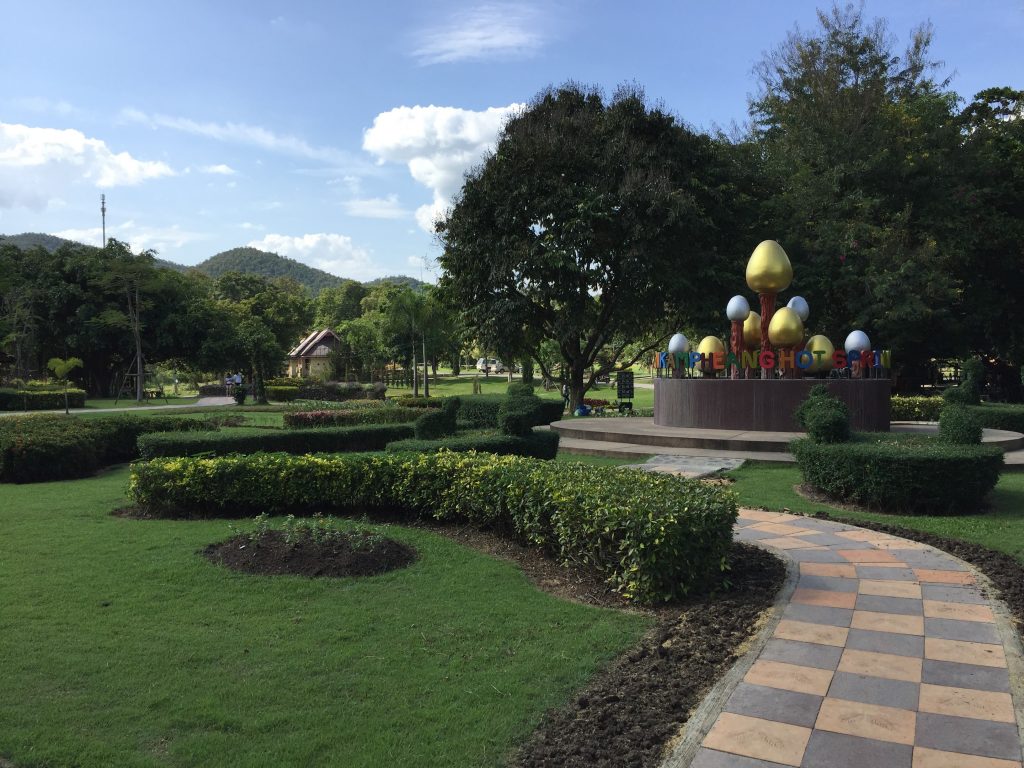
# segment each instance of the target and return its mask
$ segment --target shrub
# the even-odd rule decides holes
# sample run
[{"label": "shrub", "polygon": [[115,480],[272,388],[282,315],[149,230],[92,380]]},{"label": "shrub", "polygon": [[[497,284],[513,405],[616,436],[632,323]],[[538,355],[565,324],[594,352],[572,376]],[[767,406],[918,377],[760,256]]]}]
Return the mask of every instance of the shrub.
[{"label": "shrub", "polygon": [[231,387],[227,385],[223,384],[208,383],[199,385],[198,389],[198,393],[200,396],[207,397],[215,396],[217,397],[230,396]]},{"label": "shrub", "polygon": [[362,385],[355,382],[332,382],[322,383],[310,380],[304,379],[300,385],[299,398],[310,399],[339,402],[340,401],[365,398],[366,393]]},{"label": "shrub", "polygon": [[307,428],[329,426],[349,426],[361,424],[392,424],[413,422],[424,414],[423,409],[392,406],[388,407],[350,409],[336,409],[292,412],[284,414],[284,426],[292,428]]},{"label": "shrub", "polygon": [[944,391],[942,396],[946,403],[962,405],[977,405],[980,401],[978,392],[972,388],[962,384],[955,387],[948,388]]},{"label": "shrub", "polygon": [[849,414],[845,403],[830,394],[825,386],[817,385],[811,389],[808,397],[798,408],[795,413],[799,424],[806,430],[810,440],[821,443],[836,443],[848,441],[850,437]]},{"label": "shrub", "polygon": [[540,399],[534,396],[527,397],[509,397],[500,405],[498,413],[498,428],[504,435],[523,436],[530,434],[533,427],[541,423]]},{"label": "shrub", "polygon": [[454,434],[457,428],[457,415],[460,403],[459,398],[449,398],[444,400],[441,409],[429,409],[414,422],[415,437],[420,440],[433,440]]},{"label": "shrub", "polygon": [[535,388],[532,384],[519,382],[509,383],[506,391],[507,397],[528,397],[534,395]]},{"label": "shrub", "polygon": [[440,408],[444,398],[416,396],[410,395],[403,395],[396,399],[396,403],[401,406],[406,407],[433,408]]},{"label": "shrub", "polygon": [[972,393],[975,403],[979,402],[984,389],[986,378],[986,371],[983,363],[979,358],[974,357],[964,360],[961,366],[961,386],[965,388]]},{"label": "shrub", "polygon": [[[64,410],[65,404],[63,389],[51,390],[41,388],[35,389],[22,389],[0,388],[0,411]],[[72,408],[84,408],[86,392],[80,389],[68,388],[68,405]]]},{"label": "shrub", "polygon": [[241,385],[236,385],[231,389],[231,394],[233,398],[238,405],[244,405],[248,393],[246,387]]},{"label": "shrub", "polygon": [[523,456],[547,460],[554,459],[558,453],[559,435],[555,431],[532,432],[526,436],[496,435],[463,435],[431,440],[412,439],[396,441],[388,444],[386,449],[388,453],[410,452],[423,453],[444,450],[456,452],[475,452]]},{"label": "shrub", "polygon": [[574,562],[599,569],[612,587],[631,599],[644,602],[667,601],[712,584],[730,547],[737,510],[735,495],[723,488],[669,475],[602,468],[575,463],[543,462],[520,457],[442,452],[438,453],[339,457],[268,454],[209,459],[160,459],[133,465],[129,489],[132,501],[155,513],[222,514],[239,510],[274,513],[331,508],[352,511],[368,507],[408,512],[445,521],[459,521],[481,526],[503,525],[527,542],[548,549],[562,562]]},{"label": "shrub", "polygon": [[460,398],[460,408],[458,416],[459,421],[468,426],[482,428],[497,428],[498,410],[506,398],[500,395],[474,395]]},{"label": "shrub", "polygon": [[199,432],[184,434],[153,434],[140,437],[138,443],[140,455],[145,459],[172,456],[191,456],[208,453],[220,456],[235,453],[250,453],[270,451],[300,454],[309,453],[383,450],[388,443],[413,436],[413,427],[401,424],[384,424],[297,430],[271,430],[255,428],[235,430],[231,432]]},{"label": "shrub", "polygon": [[267,385],[265,388],[265,394],[269,400],[280,402],[291,402],[299,398],[300,387],[293,385],[288,386],[276,385]]},{"label": "shrub", "polygon": [[376,383],[367,384],[365,388],[365,396],[370,399],[375,400],[385,400],[387,389],[388,389],[387,385],[381,382],[374,382]]},{"label": "shrub", "polygon": [[23,483],[86,477],[106,465],[130,460],[138,457],[136,442],[140,434],[147,432],[209,428],[203,420],[171,417],[141,417],[133,414],[89,419],[60,416],[38,416],[0,420],[0,481]]},{"label": "shrub", "polygon": [[1024,405],[1016,404],[987,403],[969,407],[970,412],[976,417],[983,428],[1006,430],[1024,433]]},{"label": "shrub", "polygon": [[941,397],[899,396],[893,396],[890,401],[891,405],[891,419],[895,421],[937,421],[946,401]]},{"label": "shrub", "polygon": [[836,500],[853,502],[879,511],[908,514],[934,514],[961,513],[974,510],[998,481],[1003,461],[1002,451],[998,447],[977,445],[954,445],[934,439],[881,440],[875,442],[863,438],[849,443],[819,443],[809,439],[794,440],[790,446],[806,483]]},{"label": "shrub", "polygon": [[941,412],[939,423],[940,438],[947,443],[963,445],[976,445],[981,443],[982,435],[982,428],[980,422],[967,406],[951,404]]}]

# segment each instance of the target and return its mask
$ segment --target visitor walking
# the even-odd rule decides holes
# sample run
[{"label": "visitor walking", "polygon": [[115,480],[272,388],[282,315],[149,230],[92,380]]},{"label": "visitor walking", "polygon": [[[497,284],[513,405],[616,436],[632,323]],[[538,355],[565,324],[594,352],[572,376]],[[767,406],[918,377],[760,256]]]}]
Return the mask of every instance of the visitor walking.
[{"label": "visitor walking", "polygon": [[570,398],[570,391],[567,383],[563,383],[561,390],[561,393],[563,401],[563,411],[567,410],[569,406]]}]

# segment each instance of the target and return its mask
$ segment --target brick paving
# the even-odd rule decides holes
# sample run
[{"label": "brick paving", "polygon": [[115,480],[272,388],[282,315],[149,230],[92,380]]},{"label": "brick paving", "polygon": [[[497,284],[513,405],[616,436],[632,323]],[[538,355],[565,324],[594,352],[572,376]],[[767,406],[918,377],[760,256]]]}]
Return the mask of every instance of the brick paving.
[{"label": "brick paving", "polygon": [[799,580],[771,636],[739,684],[731,691],[691,762],[692,768],[876,768],[1023,768],[1017,712],[1024,702],[1014,700],[1007,660],[992,606],[965,564],[929,546],[828,521],[757,510],[741,510],[736,539],[774,547],[799,564]]}]

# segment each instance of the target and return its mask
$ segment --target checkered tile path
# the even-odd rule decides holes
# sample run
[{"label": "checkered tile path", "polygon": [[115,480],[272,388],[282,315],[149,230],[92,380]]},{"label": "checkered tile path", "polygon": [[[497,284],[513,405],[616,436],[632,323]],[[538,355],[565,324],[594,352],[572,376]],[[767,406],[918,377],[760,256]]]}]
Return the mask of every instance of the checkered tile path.
[{"label": "checkered tile path", "polygon": [[782,549],[799,564],[799,581],[774,634],[730,697],[698,750],[691,768],[996,768],[1022,768],[1021,747],[1003,644],[997,631],[993,609],[962,563],[926,545],[827,521],[764,511],[742,510],[736,538]]}]

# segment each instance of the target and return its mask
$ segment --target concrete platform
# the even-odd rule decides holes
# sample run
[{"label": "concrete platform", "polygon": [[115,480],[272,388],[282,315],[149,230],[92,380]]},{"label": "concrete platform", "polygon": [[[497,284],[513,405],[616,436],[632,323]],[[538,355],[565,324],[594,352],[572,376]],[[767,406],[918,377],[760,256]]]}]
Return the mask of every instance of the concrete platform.
[{"label": "concrete platform", "polygon": [[[651,418],[581,418],[557,421],[549,426],[561,435],[560,446],[565,452],[623,458],[646,454],[681,455],[732,458],[768,461],[794,461],[788,450],[788,442],[805,435],[800,432],[763,432],[664,427],[656,425]],[[983,435],[983,443],[1000,447],[1006,452],[1007,468],[1024,470],[1024,433],[985,429]],[[892,422],[891,432],[933,435],[939,432],[935,423],[913,422]]]}]

